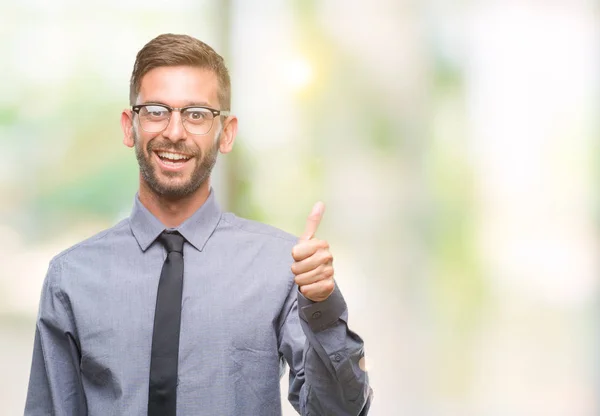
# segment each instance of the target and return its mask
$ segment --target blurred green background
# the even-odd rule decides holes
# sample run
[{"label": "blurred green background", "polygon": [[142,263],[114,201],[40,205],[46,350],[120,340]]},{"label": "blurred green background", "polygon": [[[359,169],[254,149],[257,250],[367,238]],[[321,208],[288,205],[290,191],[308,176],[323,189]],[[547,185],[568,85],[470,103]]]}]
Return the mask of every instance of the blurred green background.
[{"label": "blurred green background", "polygon": [[[593,1],[377,0],[366,2],[336,0],[172,1],[137,0],[92,2],[27,0],[0,5],[0,277],[0,406],[4,415],[22,414],[30,363],[35,320],[41,285],[50,259],[62,250],[128,216],[137,186],[137,165],[133,151],[121,144],[120,113],[128,104],[128,82],[136,52],[149,40],[163,32],[186,33],[208,42],[226,58],[232,75],[233,108],[241,127],[234,152],[220,158],[213,181],[217,197],[226,209],[299,235],[314,201],[323,200],[328,207],[319,235],[329,241],[336,258],[336,276],[350,307],[350,324],[366,341],[367,364],[375,394],[372,415],[545,415],[598,415],[598,223],[600,48],[598,3]],[[286,403],[285,415],[294,414]]]}]

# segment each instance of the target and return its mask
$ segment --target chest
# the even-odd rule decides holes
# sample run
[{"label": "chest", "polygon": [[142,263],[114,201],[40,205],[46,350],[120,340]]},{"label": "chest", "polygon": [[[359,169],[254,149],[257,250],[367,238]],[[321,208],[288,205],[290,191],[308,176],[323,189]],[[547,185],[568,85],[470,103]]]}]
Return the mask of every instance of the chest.
[{"label": "chest", "polygon": [[[225,256],[208,258],[208,254],[185,254],[184,259],[184,279],[181,311],[180,362],[183,372],[187,368],[216,368],[215,363],[226,360],[230,351],[242,349],[267,353],[277,357],[277,322],[289,290],[289,280],[284,267],[271,267],[259,258],[246,262],[235,261]],[[100,268],[80,271],[81,284],[71,297],[81,350],[83,370],[104,371],[108,368],[115,374],[130,374],[141,369],[144,375],[149,364],[158,284],[165,255],[160,250],[152,255],[133,259],[111,258]]]}]

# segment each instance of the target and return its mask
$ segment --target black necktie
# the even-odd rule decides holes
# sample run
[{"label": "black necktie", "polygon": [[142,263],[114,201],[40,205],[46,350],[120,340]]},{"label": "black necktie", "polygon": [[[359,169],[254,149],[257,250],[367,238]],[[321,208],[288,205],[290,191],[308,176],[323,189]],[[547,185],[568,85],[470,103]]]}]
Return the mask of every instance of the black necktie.
[{"label": "black necktie", "polygon": [[178,364],[179,337],[180,333],[181,309],[183,278],[183,250],[184,238],[179,233],[164,231],[158,239],[165,247],[168,253],[162,269],[158,287],[152,343],[149,385],[148,416],[176,416],[176,399]]}]

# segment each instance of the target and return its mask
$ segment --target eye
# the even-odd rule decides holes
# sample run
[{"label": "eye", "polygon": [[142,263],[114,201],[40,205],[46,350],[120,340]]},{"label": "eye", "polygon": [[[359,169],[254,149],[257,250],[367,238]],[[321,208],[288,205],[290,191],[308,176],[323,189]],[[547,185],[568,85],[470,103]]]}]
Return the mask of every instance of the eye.
[{"label": "eye", "polygon": [[141,114],[150,118],[162,118],[167,117],[169,116],[169,112],[167,108],[160,106],[154,105],[150,105],[142,108],[143,113]]},{"label": "eye", "polygon": [[188,108],[190,109],[186,109],[185,114],[186,119],[196,122],[200,122],[208,120],[210,120],[212,113],[209,111],[203,108]]}]

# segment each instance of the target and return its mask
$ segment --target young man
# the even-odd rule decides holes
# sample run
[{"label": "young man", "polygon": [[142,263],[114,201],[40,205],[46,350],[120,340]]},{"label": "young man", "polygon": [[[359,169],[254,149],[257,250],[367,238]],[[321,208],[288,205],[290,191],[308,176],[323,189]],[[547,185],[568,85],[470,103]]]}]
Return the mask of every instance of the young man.
[{"label": "young man", "polygon": [[120,115],[125,145],[135,149],[140,169],[140,186],[130,218],[58,255],[51,262],[42,291],[25,415],[151,415],[264,416],[281,414],[279,383],[286,361],[289,366],[289,400],[301,415],[366,415],[372,396],[364,366],[363,340],[347,328],[347,307],[334,282],[333,260],[327,242],[314,237],[325,206],[316,204],[307,221],[305,233],[300,239],[266,225],[246,220],[220,210],[210,186],[210,175],[218,154],[231,152],[237,131],[237,118],[230,114],[230,79],[222,58],[211,47],[189,36],[167,34],[153,39],[138,52],[130,85],[130,107]]}]

